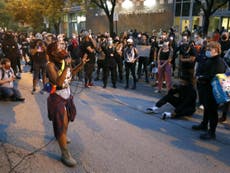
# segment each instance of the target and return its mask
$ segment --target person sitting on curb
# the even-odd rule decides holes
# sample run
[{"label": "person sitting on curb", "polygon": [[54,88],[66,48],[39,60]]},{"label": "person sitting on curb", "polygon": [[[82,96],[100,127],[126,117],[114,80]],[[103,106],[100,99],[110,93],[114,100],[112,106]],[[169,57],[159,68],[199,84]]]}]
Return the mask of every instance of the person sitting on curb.
[{"label": "person sitting on curb", "polygon": [[19,90],[15,88],[13,82],[15,79],[15,75],[13,69],[11,67],[11,63],[9,59],[5,58],[3,60],[2,58],[1,65],[2,67],[0,69],[0,94],[3,99],[4,100],[19,101],[23,101],[26,99],[24,98],[23,98]]},{"label": "person sitting on curb", "polygon": [[167,103],[169,103],[173,106],[175,107],[174,112],[165,112],[162,114],[162,118],[163,120],[167,118],[178,118],[184,116],[190,116],[195,112],[196,108],[196,92],[192,84],[192,80],[189,79],[191,78],[184,77],[182,76],[179,84],[175,85],[168,91],[167,95],[163,96],[154,106],[146,109],[147,113],[158,113],[158,110],[159,108]]}]

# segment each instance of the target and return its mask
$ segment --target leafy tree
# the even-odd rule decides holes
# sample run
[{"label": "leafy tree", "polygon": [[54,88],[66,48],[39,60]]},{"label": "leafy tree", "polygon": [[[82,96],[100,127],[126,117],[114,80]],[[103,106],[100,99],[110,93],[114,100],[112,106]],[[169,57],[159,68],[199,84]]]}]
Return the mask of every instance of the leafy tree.
[{"label": "leafy tree", "polygon": [[39,1],[34,2],[33,0],[8,0],[6,4],[6,7],[7,13],[11,15],[13,19],[14,23],[21,24],[19,25],[18,26],[19,31],[20,30],[24,28],[28,28],[30,25],[36,31],[40,31],[42,28],[43,19],[42,14],[41,6],[39,6]]},{"label": "leafy tree", "polygon": [[8,13],[6,9],[6,5],[4,1],[2,0],[0,0],[0,20],[1,18],[0,23],[0,27],[4,28],[8,28],[12,25],[13,21],[12,20],[12,16]]},{"label": "leafy tree", "polygon": [[59,26],[62,20],[65,13],[64,8],[65,7],[69,4],[71,4],[66,0],[16,0],[9,0],[5,3],[7,3],[7,11],[12,15],[15,22],[18,22],[23,25],[26,24],[30,26],[36,31],[40,31],[44,29],[45,28],[44,23],[44,18],[48,19],[49,25],[52,29],[53,28],[55,33],[59,33]]},{"label": "leafy tree", "polygon": [[59,27],[65,13],[64,9],[68,3],[67,1],[61,0],[43,0],[44,6],[44,15],[48,20],[50,25],[54,27],[55,33],[59,33]]},{"label": "leafy tree", "polygon": [[207,35],[210,21],[210,17],[219,9],[225,5],[226,5],[228,1],[229,3],[229,0],[217,0],[219,1],[215,0],[195,0],[195,1],[200,7],[203,11],[204,15],[203,14],[204,19],[203,26],[203,34],[206,35]]}]

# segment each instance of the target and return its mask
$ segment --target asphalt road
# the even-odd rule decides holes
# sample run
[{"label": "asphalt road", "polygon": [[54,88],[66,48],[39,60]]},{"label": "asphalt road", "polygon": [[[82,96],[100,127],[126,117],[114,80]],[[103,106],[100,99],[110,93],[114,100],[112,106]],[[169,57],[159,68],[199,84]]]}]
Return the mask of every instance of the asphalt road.
[{"label": "asphalt road", "polygon": [[202,111],[198,110],[196,115],[179,120],[161,120],[161,112],[173,108],[169,105],[162,107],[159,114],[148,115],[144,113],[145,108],[152,105],[161,95],[153,93],[153,88],[148,84],[140,81],[137,85],[137,90],[123,90],[124,84],[118,84],[118,89],[113,89],[109,84],[107,88],[103,90],[101,81],[95,82],[95,86],[89,89],[84,89],[82,83],[73,82],[72,87],[77,108],[77,115],[76,120],[69,125],[68,136],[72,139],[69,148],[73,156],[77,161],[77,166],[73,168],[69,168],[63,165],[60,161],[60,151],[58,145],[53,136],[52,123],[47,119],[46,100],[48,94],[41,95],[39,92],[34,95],[31,94],[32,84],[32,75],[29,73],[22,73],[22,79],[18,81],[18,86],[23,95],[26,99],[25,103],[15,102],[0,102],[0,173],[12,172],[23,173],[202,173],[206,172],[213,173],[230,173],[230,123],[218,124],[217,135],[217,140],[208,142],[199,140],[199,132],[195,132],[191,130],[191,126],[196,123],[200,122]]}]

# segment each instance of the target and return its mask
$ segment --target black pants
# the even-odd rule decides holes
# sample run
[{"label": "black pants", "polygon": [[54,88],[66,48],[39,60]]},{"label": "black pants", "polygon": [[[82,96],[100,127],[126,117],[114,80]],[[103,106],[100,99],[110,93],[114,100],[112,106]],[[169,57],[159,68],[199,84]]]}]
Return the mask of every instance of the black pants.
[{"label": "black pants", "polygon": [[204,127],[207,127],[209,122],[209,128],[211,133],[215,133],[218,122],[218,104],[216,102],[212,92],[212,88],[210,84],[206,84],[201,88],[203,88],[202,93],[203,91],[203,107],[204,105],[203,119],[201,123]]},{"label": "black pants", "polygon": [[84,68],[85,74],[85,84],[91,83],[92,81],[92,75],[94,68],[94,63],[86,63]]},{"label": "black pants", "polygon": [[135,76],[136,63],[132,63],[126,62],[125,64],[126,78],[126,85],[129,86],[129,78],[130,70],[133,78],[133,84],[135,87],[136,83],[136,74]]},{"label": "black pants", "polygon": [[116,59],[118,70],[119,80],[122,81],[123,79],[123,61],[122,57],[117,57]]},{"label": "black pants", "polygon": [[104,65],[104,60],[98,60],[97,63],[97,69],[96,74],[98,75],[95,77],[99,79],[100,73],[101,68],[103,71]]},{"label": "black pants", "polygon": [[204,104],[204,98],[205,100],[203,92],[205,89],[205,85],[202,85],[202,84],[198,79],[197,84],[197,89],[199,101],[199,104],[202,105]]},{"label": "black pants", "polygon": [[[170,103],[175,109],[176,111],[178,106],[179,108],[180,106],[183,101],[180,97],[175,97],[174,95],[175,93],[171,90],[169,90],[168,94],[161,98],[156,104],[157,107],[160,107],[166,104],[166,103]],[[192,106],[188,106],[186,107],[182,107],[184,108],[179,110],[181,111],[177,111],[175,112],[176,114],[175,118],[176,118],[188,115],[192,115],[194,112],[194,108],[190,107]]]},{"label": "black pants", "polygon": [[149,60],[147,57],[139,57],[138,64],[138,69],[137,73],[138,75],[138,79],[142,78],[141,77],[142,69],[142,65],[143,67],[143,68],[145,75],[145,80],[148,81],[148,72],[147,67]]},{"label": "black pants", "polygon": [[109,71],[111,74],[111,80],[113,85],[116,85],[117,75],[117,70],[116,68],[118,67],[114,66],[104,66],[103,71],[103,80],[104,86],[108,86],[107,85],[109,75]]}]

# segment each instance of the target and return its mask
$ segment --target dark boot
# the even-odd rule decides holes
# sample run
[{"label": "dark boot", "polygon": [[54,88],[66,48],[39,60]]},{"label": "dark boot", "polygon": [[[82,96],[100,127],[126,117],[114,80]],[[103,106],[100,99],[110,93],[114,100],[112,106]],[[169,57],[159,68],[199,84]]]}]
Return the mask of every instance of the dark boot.
[{"label": "dark boot", "polygon": [[136,89],[136,79],[133,84],[132,89]]},{"label": "dark boot", "polygon": [[208,131],[208,132],[200,135],[200,139],[205,140],[215,140],[216,138],[216,137],[215,133],[214,133],[210,131]]},{"label": "dark boot", "polygon": [[227,120],[227,116],[226,115],[222,115],[222,117],[218,119],[219,122],[223,122]]},{"label": "dark boot", "polygon": [[117,88],[115,82],[113,85],[113,88]]},{"label": "dark boot", "polygon": [[129,87],[129,82],[127,80],[126,83],[125,89],[128,89]]},{"label": "dark boot", "polygon": [[207,131],[207,126],[206,126],[201,123],[202,124],[197,125],[193,125],[192,128],[194,130],[200,130]]}]

